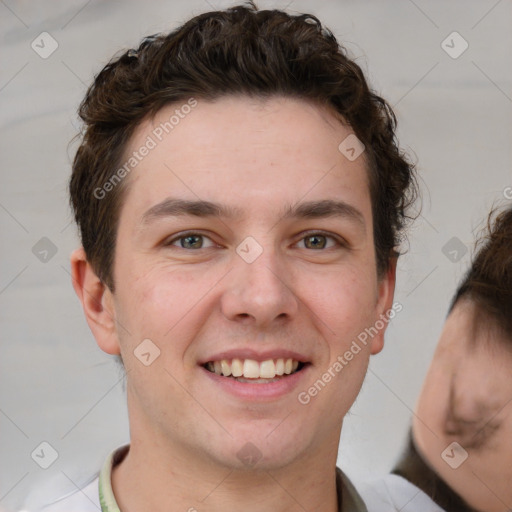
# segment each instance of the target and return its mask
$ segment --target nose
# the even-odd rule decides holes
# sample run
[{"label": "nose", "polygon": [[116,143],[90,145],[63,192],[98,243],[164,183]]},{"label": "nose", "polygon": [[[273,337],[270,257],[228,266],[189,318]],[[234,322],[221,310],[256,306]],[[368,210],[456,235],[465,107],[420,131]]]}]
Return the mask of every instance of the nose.
[{"label": "nose", "polygon": [[233,269],[228,275],[229,281],[221,299],[221,310],[225,317],[230,320],[261,328],[270,326],[274,323],[284,323],[295,316],[299,308],[299,301],[293,290],[293,284],[290,272],[285,272],[283,264],[279,262],[275,254],[269,250],[265,250],[256,260],[251,263],[236,255]]}]

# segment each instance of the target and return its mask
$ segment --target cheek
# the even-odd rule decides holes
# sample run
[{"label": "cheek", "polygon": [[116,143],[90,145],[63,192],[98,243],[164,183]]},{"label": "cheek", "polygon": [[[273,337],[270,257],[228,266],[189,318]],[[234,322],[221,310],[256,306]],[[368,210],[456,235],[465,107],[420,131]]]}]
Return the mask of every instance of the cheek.
[{"label": "cheek", "polygon": [[124,298],[117,309],[119,319],[134,338],[149,338],[160,344],[171,335],[173,329],[192,307],[195,297],[193,281],[185,274],[174,269],[163,269],[156,265],[145,271],[127,273],[125,279],[119,289],[119,296]]},{"label": "cheek", "polygon": [[221,274],[205,267],[201,269],[198,265],[193,268],[174,267],[167,262],[153,262],[136,273],[132,271],[125,281],[123,293],[124,300],[119,310],[121,319],[131,335],[131,340],[123,339],[125,346],[135,345],[145,338],[153,340],[162,350],[162,355],[169,354],[169,360],[176,361],[181,360],[188,346],[197,334],[214,307],[215,293]]},{"label": "cheek", "polygon": [[375,321],[375,316],[377,300],[376,283],[371,280],[368,269],[346,268],[337,272],[328,274],[318,279],[309,281],[306,285],[308,304],[325,327],[326,332],[345,343],[348,337],[355,337],[366,328],[371,326]]}]

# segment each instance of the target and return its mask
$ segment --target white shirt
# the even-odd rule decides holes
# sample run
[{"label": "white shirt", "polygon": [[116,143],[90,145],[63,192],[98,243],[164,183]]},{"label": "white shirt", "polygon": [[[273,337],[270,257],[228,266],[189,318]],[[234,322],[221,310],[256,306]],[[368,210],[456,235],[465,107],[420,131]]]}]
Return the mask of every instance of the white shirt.
[{"label": "white shirt", "polygon": [[[112,469],[123,460],[129,449],[129,445],[125,445],[111,453],[105,462],[98,477],[84,488],[41,509],[37,512],[120,512],[112,489],[111,478]],[[339,468],[336,468],[336,484],[339,506],[339,512],[368,512],[357,490]]]},{"label": "white shirt", "polygon": [[382,478],[359,485],[358,490],[366,505],[369,512],[446,512],[433,501],[420,489],[405,479],[397,475],[389,474]]},{"label": "white shirt", "polygon": [[94,480],[80,491],[71,494],[63,497],[57,501],[41,509],[37,512],[101,512],[101,507],[99,499],[99,477],[96,477]]},{"label": "white shirt", "polygon": [[53,503],[42,508],[37,512],[120,512],[112,490],[111,476],[113,467],[120,463],[129,451],[129,445],[126,445],[114,451],[107,457],[99,474],[93,481],[82,489],[60,499]]}]

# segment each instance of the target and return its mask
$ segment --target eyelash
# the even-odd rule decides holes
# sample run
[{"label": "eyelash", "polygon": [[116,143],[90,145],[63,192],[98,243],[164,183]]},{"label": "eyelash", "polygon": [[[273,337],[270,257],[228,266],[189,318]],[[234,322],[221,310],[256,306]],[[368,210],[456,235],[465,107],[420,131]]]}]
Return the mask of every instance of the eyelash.
[{"label": "eyelash", "polygon": [[[297,243],[302,241],[309,237],[317,235],[325,237],[334,241],[338,248],[348,248],[347,242],[340,237],[326,232],[320,231],[309,231],[301,234],[301,238],[295,243]],[[164,247],[171,247],[175,243],[190,236],[196,236],[206,238],[213,242],[209,236],[199,232],[191,231],[182,233],[168,241],[164,242]],[[189,249],[181,247],[175,246],[176,248],[188,251],[197,251],[201,249],[208,249],[211,247],[204,248],[202,247],[198,249]],[[319,252],[326,251],[335,247],[329,247],[327,248],[318,249]],[[308,249],[311,250],[316,250],[314,249]]]}]

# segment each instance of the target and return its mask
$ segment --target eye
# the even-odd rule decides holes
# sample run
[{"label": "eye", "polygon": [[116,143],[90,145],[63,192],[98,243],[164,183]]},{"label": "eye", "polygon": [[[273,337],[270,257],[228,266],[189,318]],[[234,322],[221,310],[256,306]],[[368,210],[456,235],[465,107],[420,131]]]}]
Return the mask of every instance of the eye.
[{"label": "eye", "polygon": [[322,233],[309,233],[298,242],[300,243],[305,243],[303,248],[317,250],[327,249],[332,247],[344,245],[335,237]]},{"label": "eye", "polygon": [[[189,232],[181,235],[170,240],[163,245],[168,246],[176,246],[183,249],[201,249],[211,247],[215,245],[211,239],[206,236],[202,234],[198,233]],[[209,245],[205,245],[205,242],[209,242]]]}]

